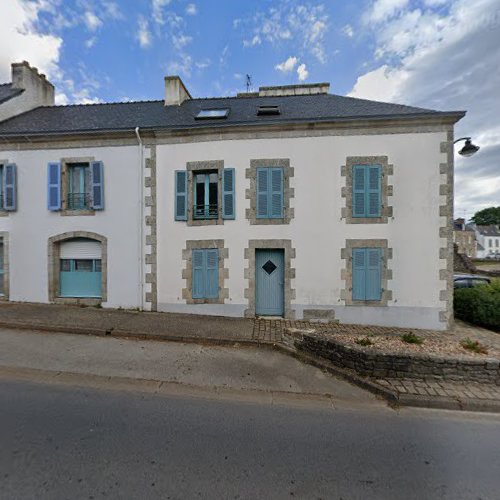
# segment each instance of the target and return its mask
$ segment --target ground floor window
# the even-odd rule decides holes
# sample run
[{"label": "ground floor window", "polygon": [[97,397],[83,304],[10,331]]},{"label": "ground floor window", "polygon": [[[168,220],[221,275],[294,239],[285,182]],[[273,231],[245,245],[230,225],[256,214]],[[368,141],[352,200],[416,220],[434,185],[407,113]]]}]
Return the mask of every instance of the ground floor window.
[{"label": "ground floor window", "polygon": [[192,251],[192,295],[193,299],[215,299],[219,297],[219,260],[218,249],[196,249]]},{"label": "ground floor window", "polygon": [[3,239],[0,239],[0,296],[4,296],[5,295],[4,286],[4,248]]},{"label": "ground floor window", "polygon": [[381,248],[354,248],[352,251],[352,301],[380,301],[382,294],[382,260],[383,256]]},{"label": "ground floor window", "polygon": [[100,259],[60,259],[60,297],[93,297],[98,298],[102,296],[101,288],[102,278],[102,265]]}]

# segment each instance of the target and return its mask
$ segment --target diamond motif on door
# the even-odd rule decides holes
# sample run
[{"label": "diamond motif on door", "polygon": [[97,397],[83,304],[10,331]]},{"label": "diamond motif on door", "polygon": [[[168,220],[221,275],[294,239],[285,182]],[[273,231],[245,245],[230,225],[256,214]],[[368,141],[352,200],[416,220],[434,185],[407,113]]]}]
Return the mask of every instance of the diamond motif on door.
[{"label": "diamond motif on door", "polygon": [[262,267],[267,274],[270,275],[274,272],[277,267],[271,260],[268,260]]}]

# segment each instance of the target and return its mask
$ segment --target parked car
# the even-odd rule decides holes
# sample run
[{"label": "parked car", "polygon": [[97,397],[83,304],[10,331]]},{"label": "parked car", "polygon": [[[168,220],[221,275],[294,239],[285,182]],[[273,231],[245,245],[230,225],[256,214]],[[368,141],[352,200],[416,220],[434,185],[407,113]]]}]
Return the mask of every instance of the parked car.
[{"label": "parked car", "polygon": [[473,275],[454,275],[454,288],[471,288],[477,286],[489,284],[491,283],[491,279],[487,277],[483,276]]}]

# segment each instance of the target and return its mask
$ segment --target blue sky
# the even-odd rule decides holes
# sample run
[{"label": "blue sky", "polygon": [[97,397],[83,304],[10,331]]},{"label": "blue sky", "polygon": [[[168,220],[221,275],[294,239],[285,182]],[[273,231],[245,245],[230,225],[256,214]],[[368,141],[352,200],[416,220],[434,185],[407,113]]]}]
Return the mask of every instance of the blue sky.
[{"label": "blue sky", "polygon": [[456,215],[472,215],[475,210],[500,203],[500,0],[89,0],[0,0],[0,81],[10,81],[10,62],[26,60],[44,71],[57,88],[57,104],[92,103],[127,100],[163,99],[163,77],[168,74],[179,74],[194,97],[228,95],[245,90],[245,75],[250,73],[255,90],[258,86],[328,81],[333,93],[445,110],[466,109],[469,115],[457,126],[457,135],[471,135],[481,147],[480,153],[467,160],[456,158]]}]

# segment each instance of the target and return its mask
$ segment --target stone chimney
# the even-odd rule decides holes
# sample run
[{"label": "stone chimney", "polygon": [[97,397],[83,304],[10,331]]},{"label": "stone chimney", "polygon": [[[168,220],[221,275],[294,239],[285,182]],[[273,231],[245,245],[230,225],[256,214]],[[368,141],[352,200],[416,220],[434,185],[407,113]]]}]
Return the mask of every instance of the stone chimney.
[{"label": "stone chimney", "polygon": [[47,80],[45,75],[38,72],[37,68],[31,67],[28,62],[24,61],[20,63],[12,63],[11,68],[12,79],[10,86],[12,92],[11,96],[0,103],[0,121],[7,119],[38,107],[43,106],[50,106],[54,105],[54,86]]},{"label": "stone chimney", "polygon": [[37,105],[33,107],[54,105],[54,86],[47,80],[45,75],[38,72],[37,68],[31,66],[26,60],[21,63],[14,63],[11,65],[12,69],[12,88],[17,89],[21,89],[25,91],[25,93],[30,94],[30,99]]},{"label": "stone chimney", "polygon": [[184,101],[192,98],[189,92],[186,88],[179,76],[165,76],[165,106],[174,105],[180,106]]},{"label": "stone chimney", "polygon": [[314,84],[304,84],[281,86],[277,86],[259,87],[259,97],[278,96],[308,95],[328,94],[330,86],[330,83],[316,83]]}]

